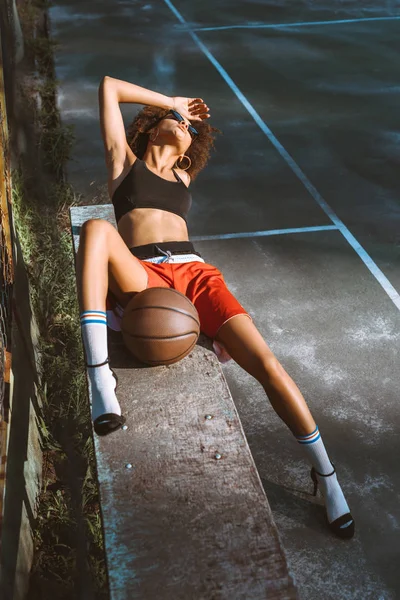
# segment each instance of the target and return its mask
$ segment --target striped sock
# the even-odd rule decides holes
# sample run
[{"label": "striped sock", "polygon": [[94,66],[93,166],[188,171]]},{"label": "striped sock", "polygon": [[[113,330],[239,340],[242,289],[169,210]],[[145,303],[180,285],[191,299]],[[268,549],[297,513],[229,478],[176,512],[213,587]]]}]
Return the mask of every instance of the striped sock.
[{"label": "striped sock", "polygon": [[[103,363],[108,358],[107,333],[107,316],[105,311],[85,311],[80,314],[81,329],[86,358],[86,362],[90,365]],[[92,401],[92,417],[93,421],[101,415],[107,413],[112,413],[121,415],[121,409],[115,393],[116,382],[108,363],[100,367],[87,369],[89,378]]]},{"label": "striped sock", "polygon": [[[350,510],[337,479],[336,472],[328,477],[317,477],[320,489],[324,499],[329,523],[331,523],[342,515],[350,511]],[[302,446],[307,458],[316,471],[325,475],[333,472],[333,467],[327,453],[317,426],[313,432],[307,435],[299,436],[295,436],[298,442]],[[350,521],[342,526],[342,528],[347,527],[352,522]]]}]

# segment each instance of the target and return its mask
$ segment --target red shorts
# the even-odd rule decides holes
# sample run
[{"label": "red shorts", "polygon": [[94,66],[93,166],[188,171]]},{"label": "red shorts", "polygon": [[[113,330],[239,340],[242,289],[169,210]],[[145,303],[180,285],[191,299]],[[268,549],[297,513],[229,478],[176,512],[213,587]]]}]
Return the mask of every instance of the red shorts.
[{"label": "red shorts", "polygon": [[[251,318],[227,287],[222,274],[216,267],[207,263],[193,261],[185,263],[153,263],[138,259],[148,274],[147,288],[156,287],[174,288],[189,298],[199,312],[201,332],[213,339],[222,325],[234,316],[243,314]],[[110,299],[108,296],[107,301],[108,307],[110,307]]]}]

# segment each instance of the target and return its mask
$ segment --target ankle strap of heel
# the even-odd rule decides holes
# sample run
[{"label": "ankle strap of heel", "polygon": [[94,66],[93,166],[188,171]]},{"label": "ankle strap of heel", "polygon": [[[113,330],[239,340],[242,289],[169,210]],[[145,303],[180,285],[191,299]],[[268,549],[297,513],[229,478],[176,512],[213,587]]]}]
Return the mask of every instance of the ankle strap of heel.
[{"label": "ankle strap of heel", "polygon": [[109,361],[109,357],[107,357],[107,359],[102,363],[101,363],[94,365],[90,365],[85,362],[86,367],[90,368],[99,367],[104,365],[108,363]]},{"label": "ankle strap of heel", "polygon": [[331,463],[333,468],[333,471],[331,473],[327,474],[322,474],[318,472],[314,469],[315,473],[320,476],[323,477],[328,477],[334,474],[336,471],[335,467],[333,463]]}]

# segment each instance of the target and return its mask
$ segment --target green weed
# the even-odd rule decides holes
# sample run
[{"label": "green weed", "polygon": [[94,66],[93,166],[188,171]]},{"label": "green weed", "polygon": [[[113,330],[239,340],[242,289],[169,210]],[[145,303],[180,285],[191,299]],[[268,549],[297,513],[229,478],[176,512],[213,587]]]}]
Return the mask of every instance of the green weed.
[{"label": "green weed", "polygon": [[[34,146],[28,150],[12,173],[13,216],[30,284],[31,303],[40,333],[39,345],[40,371],[36,391],[41,412],[36,415],[43,453],[43,485],[38,501],[36,521],[33,533],[35,552],[29,596],[33,600],[56,596],[60,599],[77,598],[76,584],[83,570],[91,580],[97,598],[107,598],[105,563],[93,441],[82,348],[72,242],[69,219],[69,208],[80,203],[80,199],[65,180],[64,169],[75,141],[73,128],[61,125],[56,105],[57,82],[54,77],[53,55],[55,43],[37,32],[37,19],[50,3],[40,0],[22,2],[21,18],[25,37],[31,32],[28,44],[35,57],[37,72],[20,83],[21,110],[25,110],[27,123],[33,120]],[[85,546],[80,542],[82,518],[85,531]]]}]

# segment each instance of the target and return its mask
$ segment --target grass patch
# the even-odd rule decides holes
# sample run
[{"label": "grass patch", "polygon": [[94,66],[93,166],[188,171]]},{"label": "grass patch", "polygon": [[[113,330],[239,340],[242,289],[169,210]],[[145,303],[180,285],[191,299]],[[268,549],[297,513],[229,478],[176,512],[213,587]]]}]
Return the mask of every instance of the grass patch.
[{"label": "grass patch", "polygon": [[30,2],[22,2],[20,14],[24,35],[34,56],[36,73],[22,76],[19,87],[19,104],[26,121],[32,128],[31,145],[12,173],[13,216],[29,279],[32,308],[40,331],[39,352],[41,359],[38,390],[43,404],[42,416],[38,414],[44,461],[43,486],[38,502],[38,510],[34,534],[35,550],[29,593],[30,600],[44,600],[57,594],[58,600],[77,598],[86,590],[85,598],[108,599],[93,441],[84,366],[75,277],[74,256],[69,220],[69,207],[80,203],[71,186],[65,181],[64,169],[74,143],[73,127],[62,127],[56,103],[57,83],[54,76],[53,52],[55,43],[46,37],[38,24],[41,12],[48,6],[47,2]]}]

